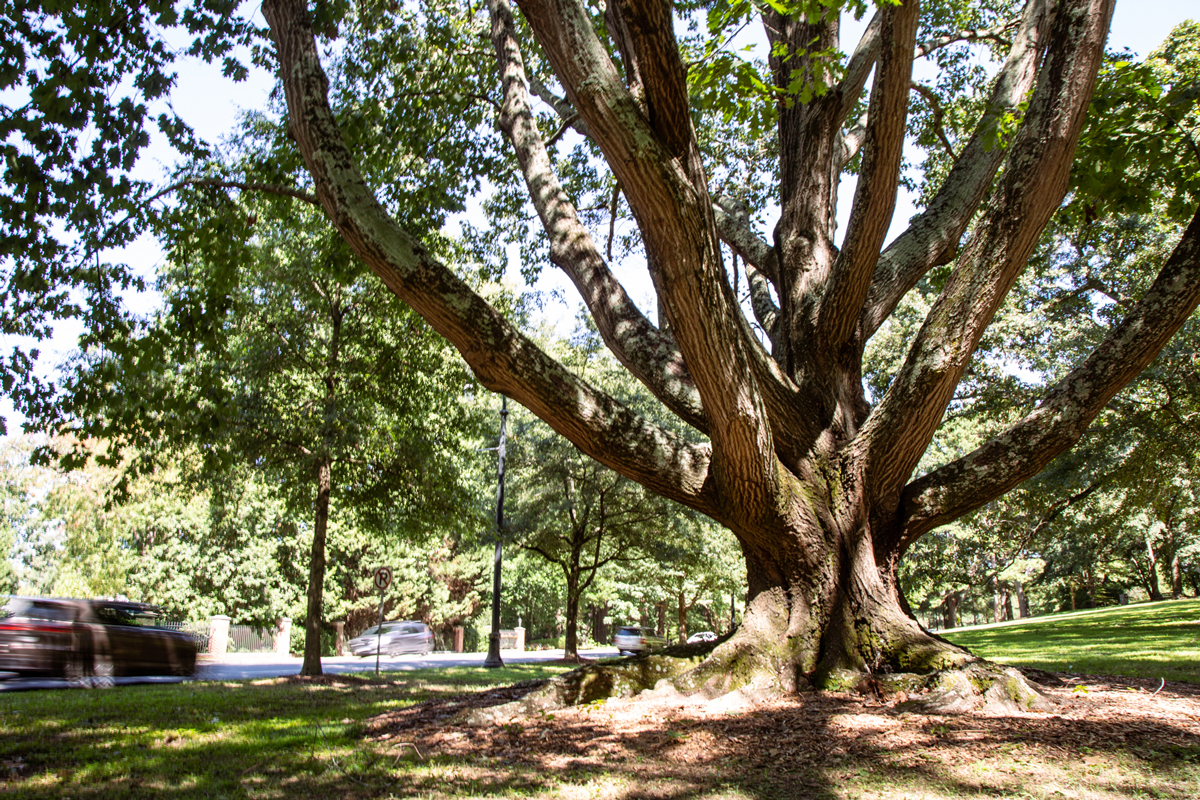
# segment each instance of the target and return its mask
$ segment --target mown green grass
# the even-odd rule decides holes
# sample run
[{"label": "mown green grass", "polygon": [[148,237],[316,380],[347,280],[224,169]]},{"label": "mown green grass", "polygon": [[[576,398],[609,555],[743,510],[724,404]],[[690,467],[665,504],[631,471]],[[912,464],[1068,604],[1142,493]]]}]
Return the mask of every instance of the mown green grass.
[{"label": "mown green grass", "polygon": [[[419,756],[399,733],[386,739],[363,738],[365,720],[430,698],[492,688],[560,672],[562,666],[518,665],[494,671],[463,668],[385,674],[380,682],[350,678],[317,683],[277,680],[0,693],[0,795],[27,800],[85,800],[237,798],[271,800],[298,798],[562,798],[752,800],[895,800],[976,800],[980,798],[1164,798],[1190,800],[1200,796],[1200,737],[1183,718],[1145,716],[1119,737],[1105,720],[1051,715],[1036,720],[926,719],[858,701],[798,700],[794,707],[762,708],[687,722],[660,708],[646,729],[614,729],[602,704],[571,715],[546,715],[475,733],[448,727],[444,740],[426,730]],[[1014,624],[951,632],[954,638],[993,660],[1059,670],[1197,681],[1199,601],[1184,601],[1072,614]],[[692,739],[716,744],[675,756]],[[521,760],[545,745],[544,759]],[[570,742],[549,747],[557,734]],[[611,760],[604,742],[618,747]]]},{"label": "mown green grass", "polygon": [[327,685],[319,683],[298,684],[275,680],[130,686],[104,690],[72,689],[0,693],[0,794],[18,798],[251,797],[255,785],[265,788],[261,796],[345,796],[343,761],[355,758],[362,721],[385,711],[404,707],[436,695],[488,689],[561,672],[564,666],[514,665],[495,670],[458,668],[387,674],[377,683],[352,679]]},{"label": "mown green grass", "polygon": [[1200,683],[1200,598],[1089,610],[980,627],[943,631],[941,635],[987,659],[1007,664],[1034,667],[1055,672],[1109,675]]}]

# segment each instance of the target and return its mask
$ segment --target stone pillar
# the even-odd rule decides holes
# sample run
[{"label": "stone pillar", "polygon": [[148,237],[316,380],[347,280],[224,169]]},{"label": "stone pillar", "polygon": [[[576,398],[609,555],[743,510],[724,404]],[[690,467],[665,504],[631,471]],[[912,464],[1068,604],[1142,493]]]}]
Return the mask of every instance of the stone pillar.
[{"label": "stone pillar", "polygon": [[464,626],[458,625],[453,627],[453,651],[456,653],[463,653],[465,648],[465,630]]},{"label": "stone pillar", "polygon": [[339,656],[345,655],[345,644],[344,629],[345,621],[335,621],[333,624],[336,632],[335,649],[335,654]]},{"label": "stone pillar", "polygon": [[208,655],[218,657],[226,655],[228,648],[230,617],[226,615],[215,615],[210,617],[208,635]]},{"label": "stone pillar", "polygon": [[515,641],[513,649],[517,651],[525,651],[525,638],[526,630],[523,626],[519,625],[514,629],[515,635]]},{"label": "stone pillar", "polygon": [[274,641],[274,652],[278,655],[287,656],[290,652],[290,638],[292,621],[287,617],[282,617],[277,622]]}]

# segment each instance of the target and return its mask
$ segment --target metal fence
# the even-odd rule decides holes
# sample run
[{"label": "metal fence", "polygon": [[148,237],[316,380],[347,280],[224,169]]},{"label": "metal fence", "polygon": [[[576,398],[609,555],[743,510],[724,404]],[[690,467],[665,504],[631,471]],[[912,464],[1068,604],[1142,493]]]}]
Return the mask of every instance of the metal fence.
[{"label": "metal fence", "polygon": [[[230,625],[228,631],[227,653],[242,653],[273,652],[275,645],[275,630],[271,628],[258,628],[247,625]],[[209,643],[210,622],[175,622],[159,622],[161,627],[184,632],[192,636],[197,646],[198,655],[209,653]]]},{"label": "metal fence", "polygon": [[209,653],[209,622],[192,622],[162,621],[157,624],[161,627],[186,633],[192,637],[196,644],[198,654]]},{"label": "metal fence", "polygon": [[228,653],[236,653],[270,652],[274,650],[274,639],[275,631],[271,628],[256,628],[246,625],[229,625]]}]

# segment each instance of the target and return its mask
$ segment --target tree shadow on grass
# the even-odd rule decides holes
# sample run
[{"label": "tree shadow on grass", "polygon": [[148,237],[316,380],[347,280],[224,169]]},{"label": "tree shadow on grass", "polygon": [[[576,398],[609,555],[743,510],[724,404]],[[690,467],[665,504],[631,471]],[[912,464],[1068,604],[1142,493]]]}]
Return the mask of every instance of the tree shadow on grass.
[{"label": "tree shadow on grass", "polygon": [[[170,732],[180,721],[127,712],[128,718],[51,717],[20,731],[0,727],[0,791],[27,798],[480,797],[726,798],[732,799],[879,797],[914,795],[953,797],[1052,795],[1058,788],[1127,797],[1152,790],[1164,797],[1200,797],[1200,687],[1170,686],[1160,696],[1124,681],[1080,695],[1063,686],[1053,690],[1062,703],[1057,714],[1010,717],[912,715],[856,695],[808,695],[786,698],[737,713],[716,713],[700,702],[613,702],[471,728],[455,719],[464,708],[505,703],[534,688],[537,683],[435,699],[376,715],[363,724],[279,710],[269,717],[248,713],[188,737]],[[381,687],[359,687],[328,708],[352,715],[369,710]],[[245,696],[257,707],[269,707],[269,691]]]}]

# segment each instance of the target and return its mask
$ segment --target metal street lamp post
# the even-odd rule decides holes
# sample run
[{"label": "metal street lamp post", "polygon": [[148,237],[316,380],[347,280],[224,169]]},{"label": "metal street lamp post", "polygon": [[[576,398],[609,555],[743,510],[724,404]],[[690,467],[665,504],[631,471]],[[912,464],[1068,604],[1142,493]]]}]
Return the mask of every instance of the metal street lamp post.
[{"label": "metal street lamp post", "polygon": [[488,653],[483,665],[486,668],[498,668],[504,666],[500,654],[500,607],[504,490],[505,474],[507,398],[502,395],[501,423],[498,449],[498,485],[496,507],[496,541],[495,545],[491,629],[489,636]]}]

